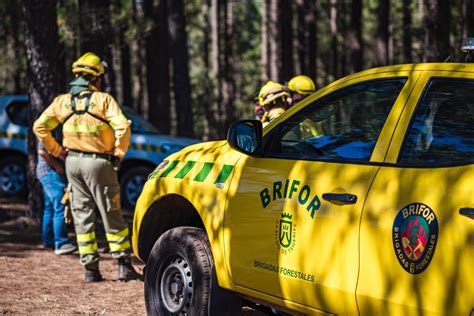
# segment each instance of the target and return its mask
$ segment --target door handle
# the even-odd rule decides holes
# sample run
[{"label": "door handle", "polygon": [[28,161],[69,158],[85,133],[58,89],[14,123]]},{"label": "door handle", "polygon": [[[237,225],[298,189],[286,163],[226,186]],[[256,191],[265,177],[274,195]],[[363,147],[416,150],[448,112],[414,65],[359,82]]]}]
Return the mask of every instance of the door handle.
[{"label": "door handle", "polygon": [[471,219],[474,219],[474,208],[462,208],[459,210],[459,214],[463,216],[465,216]]},{"label": "door handle", "polygon": [[[323,199],[330,202],[339,202],[343,204],[355,204],[357,201],[357,196],[352,194],[348,194],[330,193],[324,193],[322,196]],[[338,204],[340,203],[335,203]]]}]

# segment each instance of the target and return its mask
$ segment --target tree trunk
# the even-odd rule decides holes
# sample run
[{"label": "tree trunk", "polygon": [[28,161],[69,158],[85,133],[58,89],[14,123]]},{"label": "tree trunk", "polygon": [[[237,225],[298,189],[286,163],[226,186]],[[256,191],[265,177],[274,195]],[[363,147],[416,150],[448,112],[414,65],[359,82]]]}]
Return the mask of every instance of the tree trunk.
[{"label": "tree trunk", "polygon": [[413,59],[412,54],[412,21],[411,6],[412,0],[403,0],[403,54],[405,63],[412,63]]},{"label": "tree trunk", "polygon": [[269,0],[262,0],[262,12],[261,35],[261,81],[264,83],[268,81],[269,79],[269,29],[268,31],[270,18],[269,11],[270,6],[269,4]]},{"label": "tree trunk", "polygon": [[280,61],[279,57],[280,55],[280,51],[279,42],[280,44],[279,23],[278,19],[279,5],[278,7],[279,1],[277,0],[270,0],[270,6],[269,10],[270,14],[269,33],[270,60],[270,80],[276,81],[280,81],[280,76],[279,69]]},{"label": "tree trunk", "polygon": [[316,22],[317,6],[316,1],[307,0],[305,7],[307,8],[306,21],[307,26],[306,27],[308,33],[306,40],[306,49],[308,57],[308,63],[307,61],[308,68],[305,73],[312,77],[315,83],[318,77],[317,70],[317,41],[318,43],[317,34],[317,27]]},{"label": "tree trunk", "polygon": [[376,49],[376,66],[383,66],[389,64],[389,29],[390,7],[390,0],[380,0],[377,10],[377,18],[378,22],[377,26]]},{"label": "tree trunk", "polygon": [[108,66],[107,72],[104,76],[104,90],[114,96],[116,95],[115,82],[115,76],[113,66],[113,57],[112,53],[113,47],[113,31],[110,19],[110,0],[103,0],[99,1],[95,0],[79,0],[80,45],[82,54],[86,52],[93,52],[106,62]]},{"label": "tree trunk", "polygon": [[310,12],[305,11],[307,10],[306,5],[305,7],[307,1],[303,0],[295,0],[296,10],[296,22],[297,26],[295,32],[296,34],[292,43],[296,53],[296,58],[294,58],[294,70],[296,74],[307,74],[307,60],[306,56],[307,46],[306,48],[307,43],[306,39],[307,31],[306,15]]},{"label": "tree trunk", "polygon": [[281,82],[289,81],[294,74],[293,61],[293,28],[292,24],[293,18],[292,6],[291,1],[287,0],[280,0],[279,17],[279,25],[281,37],[280,51],[281,55]]},{"label": "tree trunk", "polygon": [[149,121],[164,133],[169,135],[171,128],[170,101],[169,49],[168,44],[169,40],[168,31],[168,23],[167,18],[168,14],[168,10],[166,1],[160,1],[157,9],[153,4],[153,0],[146,0],[144,3],[144,10],[146,21],[153,27],[145,39],[146,57],[146,69],[148,100],[148,117]]},{"label": "tree trunk", "polygon": [[450,0],[426,0],[426,13],[423,21],[425,30],[424,49],[425,49],[423,59],[426,62],[443,62],[449,55],[449,42],[450,20],[450,10],[449,8]]},{"label": "tree trunk", "polygon": [[234,65],[235,61],[234,50],[234,4],[233,0],[225,0],[225,27],[224,60],[225,73],[224,90],[223,88],[224,93],[223,98],[225,110],[225,123],[223,132],[226,132],[231,123],[236,120],[235,105],[234,103],[235,99],[235,70]]},{"label": "tree trunk", "polygon": [[[438,30],[439,50],[439,55],[438,57],[440,62],[442,62],[448,58],[451,54],[450,43],[450,38],[451,28],[450,24],[451,18],[451,0],[438,0],[438,7],[439,9],[437,17],[437,22],[436,20]],[[473,13],[471,10],[471,15],[470,19],[473,19]]]},{"label": "tree trunk", "polygon": [[209,50],[210,38],[209,34],[210,26],[210,0],[204,0],[202,6],[201,10],[203,17],[203,22],[202,29],[203,40],[202,47],[204,67],[204,71],[203,94],[200,99],[200,106],[204,113],[203,124],[203,140],[206,141],[210,139],[211,132],[211,128],[215,127],[214,117],[212,111],[212,101],[210,97],[212,93],[211,86],[211,79],[209,75],[211,71],[209,61]]},{"label": "tree trunk", "polygon": [[464,24],[465,22],[464,28],[465,32],[463,32],[463,41],[469,37],[474,37],[474,0],[464,0],[463,5],[464,9],[462,10],[466,13],[464,13]]},{"label": "tree trunk", "polygon": [[191,97],[191,89],[189,73],[189,59],[187,43],[186,22],[183,0],[168,0],[169,12],[168,16],[170,47],[171,54],[173,61],[173,85],[176,109],[177,123],[177,134],[180,136],[194,137],[192,104]]},{"label": "tree trunk", "polygon": [[[143,74],[144,62],[145,59],[142,52],[142,48],[144,45],[142,37],[142,34],[139,30],[132,41],[131,49],[132,53],[132,65],[133,70],[132,74],[133,78],[134,106],[135,109],[141,113],[145,113],[144,109],[147,108],[148,100],[145,99],[145,84],[143,78]],[[143,29],[144,27],[144,11],[141,3],[134,1],[132,6],[133,10],[133,23]]]},{"label": "tree trunk", "polygon": [[134,106],[133,105],[132,93],[131,70],[131,61],[130,46],[126,40],[125,36],[128,26],[127,24],[123,24],[120,29],[119,45],[120,49],[120,64],[122,87],[122,97],[123,105],[130,107]]},{"label": "tree trunk", "polygon": [[330,28],[331,40],[332,62],[332,69],[333,79],[337,79],[339,77],[338,68],[338,60],[339,62],[338,53],[338,44],[337,37],[338,33],[337,24],[337,6],[338,0],[330,0]]},{"label": "tree trunk", "polygon": [[363,50],[362,25],[362,0],[352,0],[351,9],[351,25],[348,36],[349,40],[349,55],[351,60],[350,65],[350,72],[354,73],[362,70],[363,66]]},{"label": "tree trunk", "polygon": [[7,9],[9,17],[10,27],[10,34],[12,42],[12,47],[13,57],[16,61],[14,67],[12,77],[14,85],[13,86],[13,93],[17,94],[21,94],[24,90],[24,83],[22,79],[22,74],[26,73],[23,67],[22,59],[26,54],[24,51],[24,47],[20,40],[20,34],[23,34],[22,25],[21,21],[23,20],[20,4],[16,1],[7,1]]},{"label": "tree trunk", "polygon": [[221,129],[222,110],[221,106],[222,102],[222,89],[220,69],[220,53],[219,47],[220,43],[219,28],[219,0],[211,0],[211,62],[212,84],[213,88],[212,99],[213,103],[212,110],[213,119],[212,120],[215,124],[215,134],[211,136],[214,138],[218,137],[218,134]]},{"label": "tree trunk", "polygon": [[30,211],[37,214],[42,210],[41,195],[41,188],[36,176],[35,170],[37,161],[37,141],[32,131],[33,124],[40,114],[52,101],[55,96],[59,93],[60,71],[57,59],[59,52],[59,43],[57,22],[56,1],[31,0],[23,1],[23,7],[25,19],[26,33],[27,71],[29,80],[29,105],[28,118],[29,122],[28,145],[28,156],[27,175],[29,191],[29,199]]}]

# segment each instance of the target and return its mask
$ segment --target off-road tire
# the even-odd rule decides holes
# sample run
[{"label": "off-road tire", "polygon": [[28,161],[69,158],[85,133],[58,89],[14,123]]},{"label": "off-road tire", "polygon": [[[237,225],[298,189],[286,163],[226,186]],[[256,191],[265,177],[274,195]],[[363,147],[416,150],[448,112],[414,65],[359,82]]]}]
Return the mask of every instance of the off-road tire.
[{"label": "off-road tire", "polygon": [[[11,179],[16,183],[11,183],[11,180],[4,180],[0,179],[1,183],[0,184],[0,196],[17,197],[21,198],[26,196],[28,190],[27,186],[26,165],[26,159],[19,155],[13,155],[5,158],[0,159],[0,177],[3,174],[14,175],[15,179]],[[20,188],[16,187],[19,180],[18,177],[22,177],[22,184]],[[3,189],[3,186],[6,186],[6,190]],[[5,181],[5,183],[2,182]]]},{"label": "off-road tire", "polygon": [[[201,229],[193,227],[179,227],[167,230],[156,242],[148,259],[145,272],[145,299],[147,315],[174,315],[208,316],[210,294],[211,272],[214,264],[209,242],[206,233]],[[176,283],[167,282],[172,278]],[[181,288],[176,284],[185,284]],[[174,292],[180,292],[177,296]],[[178,298],[181,294],[183,299]]]}]

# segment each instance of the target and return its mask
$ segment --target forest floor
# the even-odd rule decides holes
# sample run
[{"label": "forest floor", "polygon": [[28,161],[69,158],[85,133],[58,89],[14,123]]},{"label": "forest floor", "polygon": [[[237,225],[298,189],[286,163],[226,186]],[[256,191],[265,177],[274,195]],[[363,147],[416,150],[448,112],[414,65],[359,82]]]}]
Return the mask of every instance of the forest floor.
[{"label": "forest floor", "polygon": [[[121,315],[146,315],[142,281],[135,281],[123,282],[115,281],[117,270],[116,262],[105,251],[106,244],[103,233],[98,230],[100,225],[96,225],[98,232],[99,251],[101,254],[100,269],[105,281],[91,284],[87,284],[83,281],[84,271],[79,262],[78,254],[60,256],[55,254],[52,250],[41,248],[41,235],[39,223],[26,216],[28,208],[24,202],[18,201],[10,201],[0,197],[0,294],[0,315],[17,314],[47,314],[54,315],[58,314]],[[242,311],[242,315],[266,315],[245,306]],[[134,258],[133,263],[137,271],[142,273],[144,265]],[[74,239],[70,228],[71,239]]]}]

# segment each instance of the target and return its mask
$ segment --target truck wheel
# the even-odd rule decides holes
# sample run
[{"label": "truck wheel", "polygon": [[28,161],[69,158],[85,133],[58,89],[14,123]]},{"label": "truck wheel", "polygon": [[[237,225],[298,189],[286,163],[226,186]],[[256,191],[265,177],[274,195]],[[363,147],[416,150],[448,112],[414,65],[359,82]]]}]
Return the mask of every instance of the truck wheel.
[{"label": "truck wheel", "polygon": [[24,157],[18,156],[11,156],[0,160],[0,195],[9,196],[15,196],[20,197],[25,196],[27,191],[26,172],[26,161]]},{"label": "truck wheel", "polygon": [[120,179],[121,193],[122,205],[125,209],[133,211],[135,207],[138,198],[141,192],[149,174],[153,171],[153,168],[146,166],[136,166],[138,167],[133,167],[125,171],[123,175]]},{"label": "truck wheel", "polygon": [[200,316],[208,315],[208,307],[210,293],[211,273],[214,263],[208,238],[202,229],[191,227],[178,227],[167,231],[156,242],[148,259],[145,272],[145,302],[148,315],[195,315]]}]

